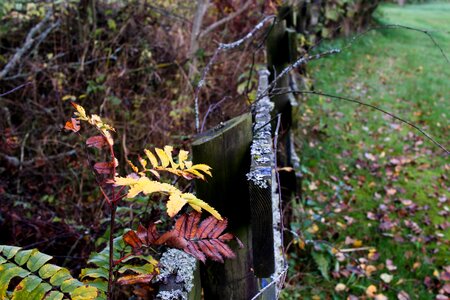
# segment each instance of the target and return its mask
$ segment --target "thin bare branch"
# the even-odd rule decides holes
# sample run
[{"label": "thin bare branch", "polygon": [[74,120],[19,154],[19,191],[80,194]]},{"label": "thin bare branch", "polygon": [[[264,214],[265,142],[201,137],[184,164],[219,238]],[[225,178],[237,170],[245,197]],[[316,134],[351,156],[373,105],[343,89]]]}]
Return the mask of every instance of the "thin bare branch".
[{"label": "thin bare branch", "polygon": [[330,94],[316,91],[308,91],[292,90],[287,91],[277,92],[270,95],[277,95],[289,93],[300,94],[313,94],[328,97],[332,99],[336,99],[345,101],[359,104],[373,109],[381,112],[399,121],[408,125],[416,130],[441,149],[448,155],[450,151],[440,143],[434,139],[431,135],[413,123],[402,118],[377,106],[354,99],[347,97]]},{"label": "thin bare branch", "polygon": [[[32,47],[34,45],[39,45],[43,40],[49,34],[51,30],[59,25],[59,21],[50,25],[46,28],[47,24],[51,18],[53,12],[50,8],[47,12],[44,18],[34,27],[30,30],[28,34],[22,47],[16,51],[16,52],[0,73],[0,80],[4,78],[20,61],[24,54],[28,52]],[[38,32],[42,32],[39,35]]]},{"label": "thin bare branch", "polygon": [[0,94],[0,97],[3,97],[16,91],[30,84],[31,84],[31,82],[27,82],[25,83],[20,85],[14,88],[13,89],[2,94]]},{"label": "thin bare branch", "polygon": [[200,33],[198,38],[200,39],[202,38],[210,32],[214,30],[224,24],[230,21],[244,12],[250,5],[253,1],[252,0],[248,0],[240,9],[232,13],[220,20],[212,24],[205,29]]},{"label": "thin bare branch", "polygon": [[234,42],[226,44],[220,43],[218,48],[215,51],[208,63],[203,70],[201,77],[197,85],[195,92],[194,104],[195,122],[196,130],[197,134],[200,130],[199,111],[199,93],[202,87],[205,85],[206,77],[219,54],[219,53],[223,51],[227,51],[235,48],[241,45],[246,41],[252,38],[258,30],[259,31],[265,24],[265,23],[275,18],[276,16],[272,15],[266,17],[261,21],[248,33],[242,38]]}]

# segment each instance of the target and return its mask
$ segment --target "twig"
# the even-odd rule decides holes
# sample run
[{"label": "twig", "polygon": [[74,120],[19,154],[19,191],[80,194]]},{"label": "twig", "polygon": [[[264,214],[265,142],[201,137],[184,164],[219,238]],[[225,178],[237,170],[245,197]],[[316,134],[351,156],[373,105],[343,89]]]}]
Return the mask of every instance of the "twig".
[{"label": "twig", "polygon": [[209,106],[208,110],[205,115],[203,119],[201,127],[200,132],[203,132],[206,121],[210,113],[213,111],[226,100],[230,99],[232,97],[230,96],[226,96],[216,103],[213,104]]},{"label": "twig", "polygon": [[369,28],[368,29],[352,38],[351,41],[344,47],[346,48],[350,47],[354,41],[363,36],[369,32],[373,30],[386,29],[404,29],[419,32],[424,34],[428,36],[435,46],[440,50],[441,54],[447,62],[448,63],[450,64],[450,61],[441,47],[430,33],[430,31],[398,24],[387,24],[380,26],[376,26]]},{"label": "twig", "polygon": [[196,133],[200,132],[199,109],[199,93],[202,87],[205,85],[206,77],[214,62],[221,51],[227,51],[235,48],[239,46],[249,39],[253,37],[255,33],[263,27],[265,23],[275,18],[276,16],[272,15],[266,17],[261,21],[248,33],[242,38],[234,42],[226,44],[220,43],[218,48],[215,51],[208,63],[203,70],[201,77],[198,83],[195,91],[194,106],[195,119],[195,123]]},{"label": "twig", "polygon": [[339,49],[332,49],[312,56],[304,56],[298,59],[292,64],[288,66],[279,73],[274,79],[263,93],[264,94],[274,88],[279,80],[284,76],[294,69],[295,69],[309,62],[310,61],[320,59],[327,56],[337,54],[341,52],[341,50]]},{"label": "twig", "polygon": [[347,253],[361,251],[366,251],[374,248],[372,247],[361,247],[357,248],[353,248],[343,249],[339,249],[339,252],[343,253]]},{"label": "twig", "polygon": [[287,273],[288,268],[286,265],[285,267],[281,273],[267,285],[263,288],[255,295],[251,298],[251,300],[255,300],[260,296],[268,289],[273,285],[281,281],[280,279]]},{"label": "twig", "polygon": [[14,88],[13,89],[2,94],[0,94],[0,97],[3,97],[16,91],[30,84],[31,84],[31,82],[27,82],[25,83],[20,85]]},{"label": "twig", "polygon": [[[22,47],[18,50],[0,73],[0,80],[4,78],[19,62],[24,54],[29,51],[31,47],[32,47],[36,40],[40,41],[48,35],[49,32],[47,28],[40,34],[36,36],[36,34],[42,30],[46,24],[50,19],[53,12],[50,8],[47,12],[44,18],[34,27],[30,30],[28,34]],[[58,21],[56,24],[53,24],[49,27],[52,29],[58,25],[59,25]]]},{"label": "twig", "polygon": [[298,91],[293,90],[285,92],[279,93],[275,93],[275,95],[290,93],[299,94],[313,94],[328,97],[332,99],[336,99],[355,103],[372,108],[373,109],[381,112],[393,118],[406,124],[415,129],[440,148],[448,154],[450,154],[450,151],[448,150],[441,144],[437,141],[421,128],[411,122],[404,119],[377,106],[367,103],[354,99],[346,97],[335,95],[314,91]]},{"label": "twig", "polygon": [[[76,150],[72,150],[64,153],[60,153],[55,155],[51,155],[43,158],[43,159],[48,161],[51,160],[55,160],[59,159],[76,154]],[[7,155],[3,153],[0,153],[0,156],[4,159],[10,164],[15,167],[19,167],[20,165],[20,159],[16,157]],[[23,161],[21,165],[24,167],[27,167],[35,163],[37,159],[33,157],[33,159],[25,161]]]},{"label": "twig", "polygon": [[228,22],[242,13],[248,8],[253,1],[252,0],[248,0],[240,9],[232,13],[220,20],[210,25],[199,34],[198,38],[200,39],[202,38],[210,32],[214,30],[218,27]]}]

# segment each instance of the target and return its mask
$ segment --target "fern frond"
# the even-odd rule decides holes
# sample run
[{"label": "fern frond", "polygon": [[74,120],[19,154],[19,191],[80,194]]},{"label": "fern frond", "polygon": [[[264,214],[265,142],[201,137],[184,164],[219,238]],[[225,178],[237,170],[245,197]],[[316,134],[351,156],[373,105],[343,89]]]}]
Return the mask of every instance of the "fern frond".
[{"label": "fern frond", "polygon": [[[40,252],[36,249],[28,250],[23,250],[19,247],[3,245],[0,245],[0,299],[69,299],[68,296],[72,299],[80,300],[85,299],[103,299],[105,295],[95,287],[84,284],[73,277],[67,269],[48,263],[53,257]],[[13,278],[21,278],[17,285]]]}]

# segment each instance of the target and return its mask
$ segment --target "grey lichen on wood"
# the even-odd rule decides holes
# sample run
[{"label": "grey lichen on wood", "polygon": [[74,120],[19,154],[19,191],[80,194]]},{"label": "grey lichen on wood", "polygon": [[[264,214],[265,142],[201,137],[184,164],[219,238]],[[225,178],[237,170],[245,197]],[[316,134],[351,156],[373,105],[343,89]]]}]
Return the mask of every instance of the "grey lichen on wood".
[{"label": "grey lichen on wood", "polygon": [[168,249],[162,256],[159,263],[160,267],[160,273],[157,277],[156,280],[161,283],[159,292],[156,299],[165,300],[171,300],[180,299],[187,300],[189,293],[193,287],[194,275],[196,267],[196,259],[190,255],[182,251],[175,249]]},{"label": "grey lichen on wood", "polygon": [[274,259],[272,215],[272,177],[274,166],[274,153],[272,144],[271,123],[271,112],[274,106],[267,95],[263,95],[269,83],[269,72],[265,69],[259,72],[258,100],[260,99],[253,108],[254,121],[253,128],[253,138],[251,148],[251,165],[250,172],[246,175],[249,182],[251,209],[251,216],[254,265],[255,274],[260,278],[265,278],[270,276],[275,270]]}]

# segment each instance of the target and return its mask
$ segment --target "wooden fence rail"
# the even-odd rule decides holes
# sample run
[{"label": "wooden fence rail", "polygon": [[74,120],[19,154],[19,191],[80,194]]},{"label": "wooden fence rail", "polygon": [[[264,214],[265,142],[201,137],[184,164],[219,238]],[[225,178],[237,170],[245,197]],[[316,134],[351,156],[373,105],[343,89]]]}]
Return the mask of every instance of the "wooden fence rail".
[{"label": "wooden fence rail", "polygon": [[[259,70],[258,101],[252,108],[252,113],[244,114],[219,125],[196,137],[192,145],[193,162],[209,164],[213,170],[213,177],[207,182],[196,182],[197,195],[217,209],[229,222],[228,230],[234,233],[244,244],[244,248],[239,249],[236,243],[231,245],[236,254],[236,259],[226,260],[224,264],[210,262],[193,268],[189,267],[191,276],[179,276],[180,269],[169,267],[172,272],[161,279],[160,299],[197,299],[232,300],[257,299],[269,300],[278,299],[278,282],[286,270],[283,254],[280,202],[280,193],[285,194],[282,201],[289,201],[293,190],[281,193],[277,173],[276,156],[282,157],[281,166],[292,166],[292,143],[289,130],[292,122],[292,107],[297,104],[293,94],[286,94],[270,98],[266,95],[270,82],[290,63],[296,59],[296,17],[291,7],[280,7],[279,18],[267,40],[267,51],[268,69]],[[283,154],[277,153],[272,140],[274,129],[270,122],[280,113],[283,132],[280,143],[285,152]],[[276,88],[291,89],[291,80],[287,74],[276,84]],[[290,181],[296,181],[295,173],[291,172],[282,178],[281,184],[288,183],[285,187],[290,188]],[[181,253],[176,260],[184,261]],[[192,289],[185,287],[190,286],[195,282]]]}]

